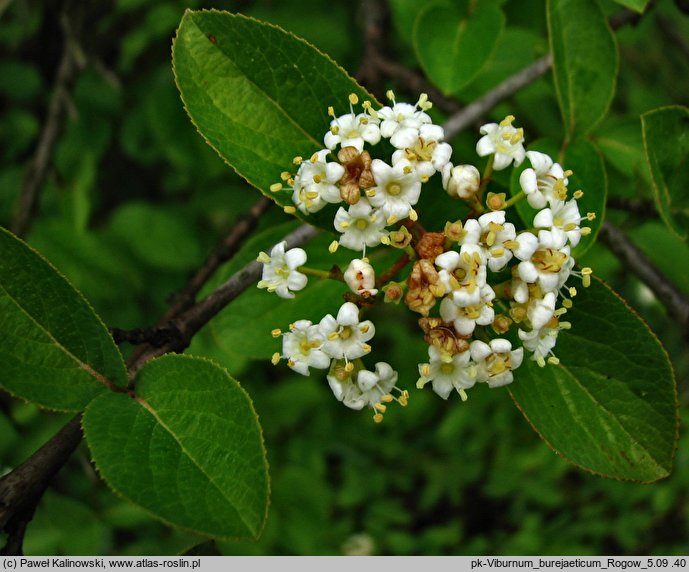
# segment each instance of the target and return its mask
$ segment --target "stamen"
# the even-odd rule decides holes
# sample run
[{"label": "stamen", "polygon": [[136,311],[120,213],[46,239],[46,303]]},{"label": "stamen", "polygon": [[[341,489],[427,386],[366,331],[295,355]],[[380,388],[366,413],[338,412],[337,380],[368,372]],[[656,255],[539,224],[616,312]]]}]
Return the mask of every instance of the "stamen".
[{"label": "stamen", "polygon": [[273,329],[271,332],[272,337],[275,338],[279,337],[283,334],[282,333],[280,329],[276,328],[277,329]]},{"label": "stamen", "polygon": [[279,362],[281,358],[281,355],[277,352],[275,352],[272,356],[271,358],[271,362],[273,365],[277,365]]},{"label": "stamen", "polygon": [[331,242],[328,248],[328,249],[331,254],[336,252],[339,246],[339,242],[336,240],[335,240]]}]

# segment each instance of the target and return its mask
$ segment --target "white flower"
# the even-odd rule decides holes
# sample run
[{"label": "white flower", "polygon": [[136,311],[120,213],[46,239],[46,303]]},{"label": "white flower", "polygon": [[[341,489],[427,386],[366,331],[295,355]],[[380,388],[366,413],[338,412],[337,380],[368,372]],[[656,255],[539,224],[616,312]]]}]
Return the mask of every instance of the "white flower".
[{"label": "white flower", "polygon": [[478,340],[471,342],[469,350],[477,368],[478,381],[486,382],[492,388],[507,385],[513,381],[513,370],[521,365],[523,358],[523,348],[512,350],[511,341],[497,337],[488,343]]},{"label": "white flower", "polygon": [[341,207],[337,211],[334,221],[335,229],[342,233],[338,243],[353,250],[365,250],[365,246],[372,247],[380,244],[382,237],[386,234],[384,230],[386,223],[385,217],[377,211],[373,210],[370,204],[366,199],[362,198],[347,210]]},{"label": "white flower", "polygon": [[409,217],[413,207],[418,201],[421,190],[421,182],[408,160],[401,160],[392,167],[381,160],[375,158],[372,162],[371,169],[377,185],[366,193],[371,205],[378,208],[388,224],[392,224],[397,221]]},{"label": "white flower", "polygon": [[423,183],[437,171],[441,171],[449,161],[453,150],[450,145],[442,142],[444,131],[442,127],[434,124],[425,124],[420,127],[418,138],[410,145],[393,153],[392,158],[393,165],[404,160],[409,161]]},{"label": "white flower", "polygon": [[548,201],[555,199],[560,200],[566,199],[569,171],[565,172],[560,165],[556,163],[546,154],[530,150],[526,155],[533,166],[523,171],[520,176],[520,186],[527,196],[527,200],[531,207],[538,209],[545,207]]},{"label": "white flower", "polygon": [[484,135],[478,142],[476,146],[476,152],[480,156],[495,154],[493,166],[493,170],[501,170],[509,166],[513,161],[515,166],[519,166],[524,159],[526,153],[523,145],[524,137],[522,128],[516,129],[511,125],[514,120],[514,116],[507,116],[500,124],[492,123],[486,124],[481,127],[480,132]]},{"label": "white flower", "polygon": [[362,295],[376,296],[378,290],[374,288],[375,284],[375,271],[367,259],[353,259],[348,266],[344,273],[344,280],[353,292]]},{"label": "white flower", "polygon": [[350,113],[336,118],[331,107],[328,111],[333,118],[330,124],[330,128],[324,138],[324,143],[327,148],[333,150],[338,144],[343,148],[349,146],[356,148],[361,153],[365,142],[375,146],[380,140],[381,136],[378,119],[367,112],[368,107],[362,114],[355,114],[351,105],[358,102],[358,98],[353,93],[350,97]]},{"label": "white flower", "polygon": [[332,391],[336,398],[349,408],[359,410],[366,406],[379,410],[385,410],[379,405],[384,401],[392,401],[391,391],[395,388],[398,378],[397,372],[386,362],[378,362],[375,366],[375,371],[361,370],[357,373],[347,377],[343,380],[339,380],[337,375],[328,375],[327,378]]},{"label": "white flower", "polygon": [[541,297],[534,297],[530,298],[527,308],[527,316],[533,328],[538,330],[545,326],[554,316],[557,297],[556,292],[547,292]]},{"label": "white flower", "polygon": [[353,360],[363,356],[371,351],[371,347],[366,343],[375,335],[375,328],[372,322],[368,320],[359,323],[359,311],[356,305],[350,302],[345,302],[340,308],[336,318],[329,314],[324,317],[319,324],[320,331],[326,340],[322,348],[330,357],[338,359]]},{"label": "white flower", "polygon": [[[557,291],[566,281],[571,269],[570,257],[570,247],[565,245],[566,235],[541,230],[538,235],[538,243],[528,259],[522,258],[523,253],[518,257],[523,260],[518,265],[519,276],[524,282],[532,284],[537,283],[543,292]],[[518,239],[522,241],[522,234]]]},{"label": "white flower", "polygon": [[519,337],[522,341],[524,348],[533,353],[531,359],[537,362],[540,367],[544,367],[546,363],[546,356],[552,356],[548,359],[555,363],[559,363],[552,350],[556,344],[560,328],[540,328],[527,332],[521,329],[518,330]]},{"label": "white flower", "polygon": [[467,245],[475,245],[479,246],[487,259],[487,263],[491,271],[497,272],[506,267],[513,254],[507,245],[512,245],[516,235],[514,224],[505,222],[506,215],[504,211],[493,211],[480,216],[478,220],[468,219],[464,226],[465,233],[461,242],[463,251]]},{"label": "white flower", "polygon": [[470,388],[475,384],[477,372],[475,366],[470,360],[470,352],[466,351],[452,355],[440,350],[434,345],[429,345],[429,363],[419,365],[420,378],[417,382],[417,387],[421,388],[430,381],[433,389],[442,399],[447,399],[454,388],[460,395],[462,400],[466,400],[467,396],[464,390]]},{"label": "white flower", "polygon": [[439,280],[447,292],[452,294],[454,303],[458,306],[463,307],[480,304],[481,298],[481,289],[486,283],[486,266],[480,247],[473,245],[469,245],[460,253],[453,250],[445,252],[435,258],[435,265],[441,269],[438,274]]},{"label": "white flower", "polygon": [[307,258],[306,252],[300,248],[295,248],[285,252],[286,242],[282,241],[272,248],[270,256],[263,252],[259,253],[258,261],[264,264],[262,272],[262,278],[258,283],[258,288],[265,288],[270,292],[274,292],[282,298],[290,299],[295,297],[294,292],[303,289],[307,283],[307,276],[296,270],[306,262]]},{"label": "white flower", "polygon": [[314,154],[308,161],[302,161],[294,180],[292,200],[302,213],[316,212],[323,208],[326,203],[338,203],[342,201],[339,188],[336,184],[342,177],[345,171],[344,167],[336,162],[326,162],[326,156],[331,152],[326,149]]},{"label": "white flower", "polygon": [[453,167],[448,161],[442,169],[442,181],[443,187],[451,197],[463,199],[470,199],[478,191],[480,184],[480,174],[477,168],[472,165],[458,165]]},{"label": "white flower", "polygon": [[480,288],[480,300],[477,304],[466,306],[458,306],[451,297],[445,297],[441,302],[439,312],[443,322],[452,323],[457,333],[463,336],[468,336],[472,334],[476,325],[488,325],[493,322],[495,315],[491,302],[495,297],[495,293],[489,284],[487,284]]},{"label": "white flower", "polygon": [[551,198],[549,207],[537,212],[532,225],[537,228],[547,228],[556,234],[561,233],[565,234],[570,243],[571,247],[576,247],[580,240],[582,232],[579,224],[583,219],[580,214],[576,200],[572,199],[566,202]]},{"label": "white flower", "polygon": [[318,326],[307,320],[300,320],[290,325],[290,332],[283,334],[283,352],[281,357],[288,360],[287,364],[292,369],[303,375],[309,375],[309,367],[320,369],[327,369],[330,364],[330,358],[322,349],[324,338],[320,331]]},{"label": "white flower", "polygon": [[422,125],[432,123],[430,116],[423,111],[418,109],[419,104],[423,103],[421,97],[415,106],[407,103],[394,103],[392,107],[386,106],[378,110],[377,114],[381,120],[380,129],[382,137],[389,138],[392,145],[399,150],[413,145],[418,138],[419,134],[419,130]]}]

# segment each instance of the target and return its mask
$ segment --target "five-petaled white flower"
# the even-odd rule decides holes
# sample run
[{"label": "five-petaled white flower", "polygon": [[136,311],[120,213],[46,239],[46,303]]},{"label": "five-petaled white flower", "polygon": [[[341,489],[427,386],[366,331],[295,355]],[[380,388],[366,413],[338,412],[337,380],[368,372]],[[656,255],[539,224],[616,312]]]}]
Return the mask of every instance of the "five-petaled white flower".
[{"label": "five-petaled white flower", "polygon": [[381,136],[378,119],[368,113],[368,108],[365,109],[364,113],[355,114],[352,105],[358,102],[358,98],[353,94],[349,97],[350,105],[350,113],[335,118],[334,111],[330,107],[328,111],[333,118],[330,124],[330,128],[324,137],[324,144],[330,150],[335,149],[339,144],[342,148],[350,146],[355,148],[361,153],[366,142],[372,145],[377,144],[380,140]]},{"label": "five-petaled white flower", "polygon": [[287,360],[288,367],[305,376],[309,375],[309,367],[324,369],[330,367],[331,359],[322,349],[325,339],[321,333],[318,325],[314,325],[308,320],[299,320],[290,325],[290,331],[283,334],[283,349],[281,357]]},{"label": "five-petaled white flower", "polygon": [[476,151],[479,156],[485,156],[494,154],[493,170],[501,170],[507,167],[513,162],[515,166],[519,166],[524,159],[526,152],[523,146],[524,136],[522,128],[516,129],[512,124],[514,117],[510,115],[505,118],[500,124],[493,123],[485,124],[480,128],[480,132],[484,135],[478,142],[476,146]]},{"label": "five-petaled white flower", "polygon": [[326,162],[326,156],[331,152],[326,149],[316,153],[307,161],[303,161],[294,179],[292,199],[298,209],[305,213],[311,213],[319,211],[328,203],[338,203],[342,201],[339,188],[336,183],[341,179],[345,171],[344,167],[336,162]]},{"label": "five-petaled white flower", "polygon": [[430,381],[434,390],[442,399],[447,399],[453,388],[459,393],[462,400],[466,400],[467,396],[464,390],[472,387],[477,382],[477,371],[475,366],[471,361],[470,351],[466,351],[452,355],[439,349],[434,345],[430,345],[428,350],[429,356],[429,363],[419,364],[419,371],[420,377],[417,382],[417,387],[421,388]]},{"label": "five-petaled white flower", "polygon": [[347,210],[340,206],[335,216],[334,223],[335,229],[342,233],[339,243],[347,248],[358,251],[365,251],[366,246],[373,247],[381,243],[381,239],[385,234],[386,219],[381,213],[373,209],[367,199],[362,198],[356,203]]},{"label": "five-petaled white flower", "polygon": [[307,285],[307,276],[297,270],[307,261],[306,252],[300,248],[293,248],[285,253],[286,240],[274,245],[269,256],[264,252],[260,253],[257,260],[263,264],[262,278],[258,283],[258,288],[265,288],[270,292],[274,292],[282,298],[290,299],[295,297],[293,291],[299,291]]},{"label": "five-petaled white flower", "polygon": [[521,365],[523,358],[523,347],[512,351],[512,346],[509,340],[501,338],[496,338],[487,343],[480,340],[474,340],[470,345],[471,358],[476,363],[477,371],[477,381],[486,382],[492,388],[503,386],[513,382],[513,370]]},{"label": "five-petaled white flower", "polygon": [[387,362],[376,362],[375,371],[361,370],[348,376],[341,380],[336,375],[330,374],[327,378],[332,391],[336,398],[349,408],[359,410],[366,406],[379,410],[385,410],[379,405],[386,401],[393,401],[391,393],[398,380],[398,374]]},{"label": "five-petaled white flower", "polygon": [[380,129],[382,137],[390,139],[390,143],[397,149],[402,149],[412,146],[418,138],[420,129],[422,125],[432,123],[431,117],[422,110],[418,109],[421,106],[425,107],[426,102],[426,98],[422,95],[417,104],[413,105],[406,103],[393,103],[392,107],[386,106],[378,110],[377,114],[381,120]]},{"label": "five-petaled white flower", "polygon": [[520,186],[526,195],[529,205],[536,209],[542,209],[550,201],[554,199],[564,201],[567,196],[568,177],[572,172],[565,172],[559,164],[554,162],[547,154],[535,151],[527,151],[526,155],[533,166],[524,170],[520,176]]},{"label": "five-petaled white flower", "polygon": [[535,228],[545,228],[550,230],[554,233],[563,233],[566,237],[572,249],[577,246],[582,236],[582,230],[579,225],[581,221],[586,219],[586,217],[581,217],[576,200],[572,199],[566,202],[556,199],[549,200],[550,206],[538,212],[534,218],[533,224]]},{"label": "five-petaled white flower", "polygon": [[[571,269],[570,260],[570,248],[566,243],[566,235],[540,230],[535,242],[530,238],[529,243],[529,249],[525,248],[519,252],[515,251],[515,255],[522,260],[518,266],[519,277],[526,283],[537,283],[543,292],[557,291],[566,281]],[[523,233],[519,238],[520,243],[526,238],[522,235],[533,236],[529,233]]]},{"label": "five-petaled white flower", "polygon": [[371,168],[377,185],[367,192],[371,206],[379,208],[388,225],[400,220],[409,217],[413,207],[418,201],[421,190],[421,181],[408,160],[399,161],[393,167],[378,159],[374,159],[372,163]]},{"label": "five-petaled white flower", "polygon": [[325,339],[323,350],[331,357],[337,359],[353,360],[362,357],[371,351],[371,347],[367,342],[372,339],[375,333],[375,327],[370,320],[359,322],[359,308],[351,302],[345,302],[340,308],[336,318],[329,314],[322,319],[319,324],[320,331]]}]

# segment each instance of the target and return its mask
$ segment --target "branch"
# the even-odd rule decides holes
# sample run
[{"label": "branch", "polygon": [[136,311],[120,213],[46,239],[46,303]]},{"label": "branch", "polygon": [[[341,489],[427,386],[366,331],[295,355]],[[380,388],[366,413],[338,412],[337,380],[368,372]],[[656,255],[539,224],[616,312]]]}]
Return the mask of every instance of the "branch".
[{"label": "branch", "polygon": [[81,414],[74,418],[58,433],[21,465],[0,479],[0,530],[6,530],[9,534],[8,542],[1,553],[21,555],[21,546],[26,526],[33,516],[35,508],[49,483],[69,458],[81,441]]},{"label": "branch", "polygon": [[546,73],[552,67],[552,59],[550,55],[546,55],[531,64],[510,77],[480,98],[460,111],[451,116],[443,125],[445,132],[445,139],[449,140],[481,118],[501,101],[511,96],[519,90],[528,85]]},{"label": "branch", "polygon": [[[167,327],[180,333],[175,339],[159,347],[148,344],[142,347],[130,357],[127,364],[130,379],[130,383],[134,380],[136,373],[146,362],[167,353],[183,351],[189,344],[194,335],[220,311],[249,287],[256,284],[261,276],[262,266],[258,261],[252,261],[237,272],[208,296],[169,322]],[[314,227],[305,224],[299,227],[283,239],[287,242],[286,249],[303,245],[320,231]]]},{"label": "branch", "polygon": [[658,214],[655,205],[652,201],[628,198],[624,197],[613,196],[607,198],[606,207],[610,209],[624,211],[640,218],[657,218]]},{"label": "branch", "polygon": [[625,267],[630,270],[647,286],[651,289],[657,298],[665,307],[669,316],[676,321],[685,337],[689,337],[689,298],[676,287],[645,255],[627,236],[623,231],[608,221],[605,221],[602,225],[598,236],[614,254],[618,257]]},{"label": "branch", "polygon": [[12,225],[12,232],[19,237],[25,237],[30,227],[37,207],[39,192],[47,172],[60,129],[61,121],[67,100],[68,88],[74,78],[77,67],[77,60],[74,44],[66,15],[62,14],[62,25],[64,32],[64,44],[61,58],[54,83],[53,90],[48,109],[45,123],[41,132],[35,154],[26,175],[19,195],[18,206]]}]

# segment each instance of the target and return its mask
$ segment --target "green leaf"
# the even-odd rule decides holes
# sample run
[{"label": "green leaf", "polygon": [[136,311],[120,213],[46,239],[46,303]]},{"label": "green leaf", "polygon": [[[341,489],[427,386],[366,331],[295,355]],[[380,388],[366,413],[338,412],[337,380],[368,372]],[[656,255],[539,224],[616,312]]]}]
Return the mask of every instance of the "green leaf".
[{"label": "green leaf", "polygon": [[[332,60],[304,41],[275,26],[239,15],[216,11],[187,11],[182,19],[173,47],[173,63],[177,84],[187,111],[200,133],[225,161],[250,183],[281,205],[293,205],[289,191],[276,194],[269,192],[270,185],[280,181],[280,173],[294,168],[292,161],[297,154],[307,158],[324,147],[323,138],[330,124],[327,108],[332,105],[337,115],[349,112],[348,94],[356,93],[361,101],[374,99]],[[308,217],[309,223],[332,229],[332,211],[324,211]]]},{"label": "green leaf", "polygon": [[[595,142],[603,154],[606,161],[626,176],[632,178],[639,172],[644,158],[641,126],[638,118],[630,118],[630,119],[607,124],[596,130]],[[625,189],[616,190],[616,194],[625,194]]]},{"label": "green leaf", "polygon": [[9,392],[48,408],[62,410],[80,410],[107,386],[126,386],[127,376],[122,358],[106,328],[85,299],[39,254],[6,230],[0,229],[0,354],[1,371],[0,384]]},{"label": "green leaf", "polygon": [[414,47],[420,63],[428,77],[446,94],[450,94],[469,84],[489,60],[492,55],[504,27],[504,15],[498,6],[491,2],[480,2],[474,7],[461,12],[454,4],[440,3],[431,5],[418,15],[414,28]]},{"label": "green leaf", "polygon": [[618,53],[616,40],[596,0],[549,0],[547,4],[547,16],[556,90],[566,132],[570,138],[576,134],[585,134],[598,124],[606,115],[615,91],[618,66]]},{"label": "green leaf", "polygon": [[685,239],[689,236],[689,109],[681,106],[669,106],[650,111],[641,116],[646,159],[651,172],[656,205],[666,225],[679,237]]},{"label": "green leaf", "polygon": [[95,399],[86,410],[83,420],[84,432],[97,468],[102,476],[113,489],[167,523],[207,535],[222,537],[259,537],[266,519],[269,487],[264,445],[256,414],[248,395],[225,370],[206,360],[179,355],[167,355],[146,364],[138,374],[135,398],[109,392]]},{"label": "green leaf", "polygon": [[531,360],[525,360],[510,390],[518,406],[537,432],[554,450],[573,463],[594,473],[614,478],[650,482],[666,477],[671,471],[678,433],[678,409],[676,387],[672,368],[665,351],[658,340],[642,320],[606,285],[596,279],[588,289],[581,288],[572,309],[565,315],[572,325],[571,330],[562,332],[555,349],[561,365],[540,368]]},{"label": "green leaf", "polygon": [[623,6],[635,11],[639,13],[643,13],[648,5],[650,0],[615,0],[615,2]]}]

